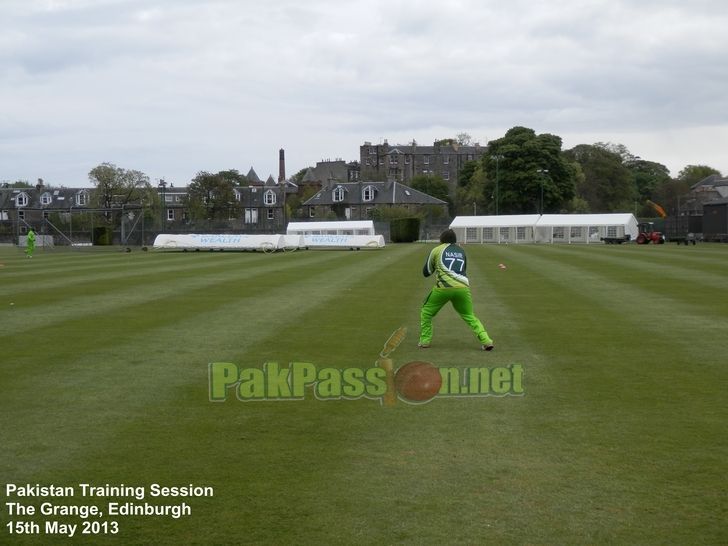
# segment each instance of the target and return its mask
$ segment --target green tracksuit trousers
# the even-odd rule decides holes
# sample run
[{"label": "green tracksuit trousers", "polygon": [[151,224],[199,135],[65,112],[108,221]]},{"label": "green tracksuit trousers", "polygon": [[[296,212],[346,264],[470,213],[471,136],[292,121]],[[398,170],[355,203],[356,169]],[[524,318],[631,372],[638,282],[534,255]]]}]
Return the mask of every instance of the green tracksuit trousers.
[{"label": "green tracksuit trousers", "polygon": [[433,334],[432,319],[446,303],[451,302],[455,310],[468,325],[482,344],[487,344],[492,342],[482,323],[474,314],[471,293],[469,288],[433,288],[427,297],[421,309],[420,340],[420,345],[429,345]]}]

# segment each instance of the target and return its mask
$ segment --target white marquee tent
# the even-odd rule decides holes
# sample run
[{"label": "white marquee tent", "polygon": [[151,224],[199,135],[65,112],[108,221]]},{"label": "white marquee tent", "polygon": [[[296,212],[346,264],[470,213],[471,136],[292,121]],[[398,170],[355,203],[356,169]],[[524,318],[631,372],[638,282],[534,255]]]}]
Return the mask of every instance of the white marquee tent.
[{"label": "white marquee tent", "polygon": [[607,214],[567,214],[476,216],[457,216],[449,226],[455,231],[460,242],[468,243],[601,243],[603,238],[622,238],[629,234],[631,240],[637,239],[638,231],[637,219],[630,213],[611,213]]},{"label": "white marquee tent", "polygon": [[449,226],[456,232],[458,241],[465,243],[529,243],[535,241],[535,225],[540,215],[535,214],[531,215],[470,216],[457,216]]},{"label": "white marquee tent", "polygon": [[293,235],[299,234],[307,235],[375,235],[374,223],[370,220],[364,220],[360,221],[331,221],[309,222],[289,222],[287,228],[287,235]]}]

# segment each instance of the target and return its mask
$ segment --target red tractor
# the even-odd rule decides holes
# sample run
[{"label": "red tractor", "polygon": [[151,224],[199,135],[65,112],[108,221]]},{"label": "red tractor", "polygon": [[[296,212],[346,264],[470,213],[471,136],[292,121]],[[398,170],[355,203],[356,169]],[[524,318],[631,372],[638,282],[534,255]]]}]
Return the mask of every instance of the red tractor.
[{"label": "red tractor", "polygon": [[647,244],[651,243],[656,244],[665,244],[665,238],[664,233],[654,230],[654,224],[651,222],[646,222],[644,223],[638,223],[638,229],[639,233],[636,239],[636,244]]}]

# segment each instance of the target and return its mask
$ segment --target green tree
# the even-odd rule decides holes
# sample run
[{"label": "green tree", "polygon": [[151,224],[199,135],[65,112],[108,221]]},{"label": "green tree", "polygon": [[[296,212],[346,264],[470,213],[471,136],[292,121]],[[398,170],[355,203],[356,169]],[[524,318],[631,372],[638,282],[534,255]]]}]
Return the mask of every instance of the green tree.
[{"label": "green tree", "polygon": [[414,176],[410,181],[410,186],[417,190],[442,200],[448,203],[448,208],[452,211],[453,203],[449,193],[449,186],[440,175],[425,175],[423,174]]},{"label": "green tree", "polygon": [[17,180],[17,181],[10,183],[8,183],[8,187],[11,188],[24,189],[28,189],[34,187],[26,180]]},{"label": "green tree", "polygon": [[[152,204],[158,201],[156,193],[150,185],[148,176],[140,171],[121,168],[111,163],[102,163],[92,169],[89,173],[89,179],[95,188],[92,198],[93,205],[110,210],[116,208],[121,214],[121,210],[125,205],[148,203]],[[106,211],[103,216],[107,223],[113,223],[117,221],[116,215]]]},{"label": "green tree", "polygon": [[310,167],[306,167],[301,169],[295,174],[291,177],[291,181],[298,184],[302,181],[307,172]]},{"label": "green tree", "polygon": [[488,179],[482,165],[478,162],[472,161],[475,167],[466,184],[457,188],[456,201],[456,213],[464,215],[483,214],[495,214],[494,202],[492,196],[486,196],[486,188]]},{"label": "green tree", "polygon": [[246,176],[240,173],[235,169],[231,169],[229,170],[221,171],[216,174],[222,180],[228,181],[234,186],[248,186],[249,182]]},{"label": "green tree", "polygon": [[655,212],[645,203],[649,200],[656,201],[656,191],[665,183],[670,180],[669,169],[665,166],[659,163],[648,161],[636,157],[631,160],[626,161],[625,165],[632,174],[634,187],[640,207],[635,207],[636,214],[642,216],[651,216]]},{"label": "green tree", "polygon": [[318,192],[318,188],[311,186],[306,186],[302,192],[299,188],[300,193],[288,195],[286,200],[287,214],[289,218],[299,218],[306,217],[303,212],[302,205],[305,202]]},{"label": "green tree", "polygon": [[678,173],[677,180],[685,183],[689,187],[691,187],[709,176],[714,175],[714,174],[722,177],[720,171],[711,167],[704,165],[688,165]]},{"label": "green tree", "polygon": [[426,175],[417,175],[412,178],[409,185],[413,188],[432,196],[445,201],[449,201],[449,187],[442,177],[438,175]]},{"label": "green tree", "polygon": [[[481,160],[486,176],[484,195],[493,201],[498,194],[499,214],[550,212],[563,211],[575,195],[576,168],[562,154],[562,141],[560,137],[550,134],[537,134],[531,128],[515,127],[506,132],[505,136],[489,143],[488,152]],[[495,209],[494,204],[488,208]]]},{"label": "green tree", "polygon": [[185,203],[192,220],[226,220],[233,216],[237,216],[239,205],[234,193],[234,184],[228,177],[221,173],[213,174],[202,171],[197,174],[188,187]]},{"label": "green tree", "polygon": [[464,163],[463,166],[458,174],[458,187],[466,187],[470,182],[471,178],[474,174],[480,165],[480,161],[472,160]]},{"label": "green tree", "polygon": [[579,164],[583,175],[577,187],[577,196],[585,200],[593,212],[611,212],[629,210],[633,210],[635,202],[638,198],[634,176],[624,164],[621,155],[600,145],[591,145],[581,144],[563,153],[568,159]]}]

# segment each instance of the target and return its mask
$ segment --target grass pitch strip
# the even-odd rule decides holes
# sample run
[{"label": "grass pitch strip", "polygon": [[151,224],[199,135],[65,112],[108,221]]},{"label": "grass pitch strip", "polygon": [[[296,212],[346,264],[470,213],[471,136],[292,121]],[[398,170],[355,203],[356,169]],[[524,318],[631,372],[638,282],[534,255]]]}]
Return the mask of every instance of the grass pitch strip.
[{"label": "grass pitch strip", "polygon": [[[411,244],[370,251],[310,251],[271,254],[41,251],[28,260],[15,248],[0,248],[0,544],[70,543],[61,533],[76,524],[73,543],[175,544],[728,544],[728,368],[726,364],[728,320],[728,245],[670,246],[466,246],[475,310],[497,344],[494,352],[484,354],[464,323],[447,307],[436,318],[432,349],[417,349],[419,306],[433,283],[420,275],[430,245]],[[385,406],[373,395],[328,396],[308,384],[302,399],[274,400],[277,389],[266,391],[267,400],[237,398],[238,383],[227,388],[225,401],[210,401],[209,363],[226,363],[245,374],[254,395],[265,366],[305,363],[331,380],[339,370],[370,370],[391,333],[403,325],[409,332],[391,356],[395,367],[418,360],[456,369],[523,367],[523,393],[480,396],[438,396],[426,403]],[[188,506],[189,514],[110,515],[112,502],[117,510]],[[83,517],[78,512],[93,505],[104,515]],[[72,495],[51,495],[50,486],[72,489]]]}]

